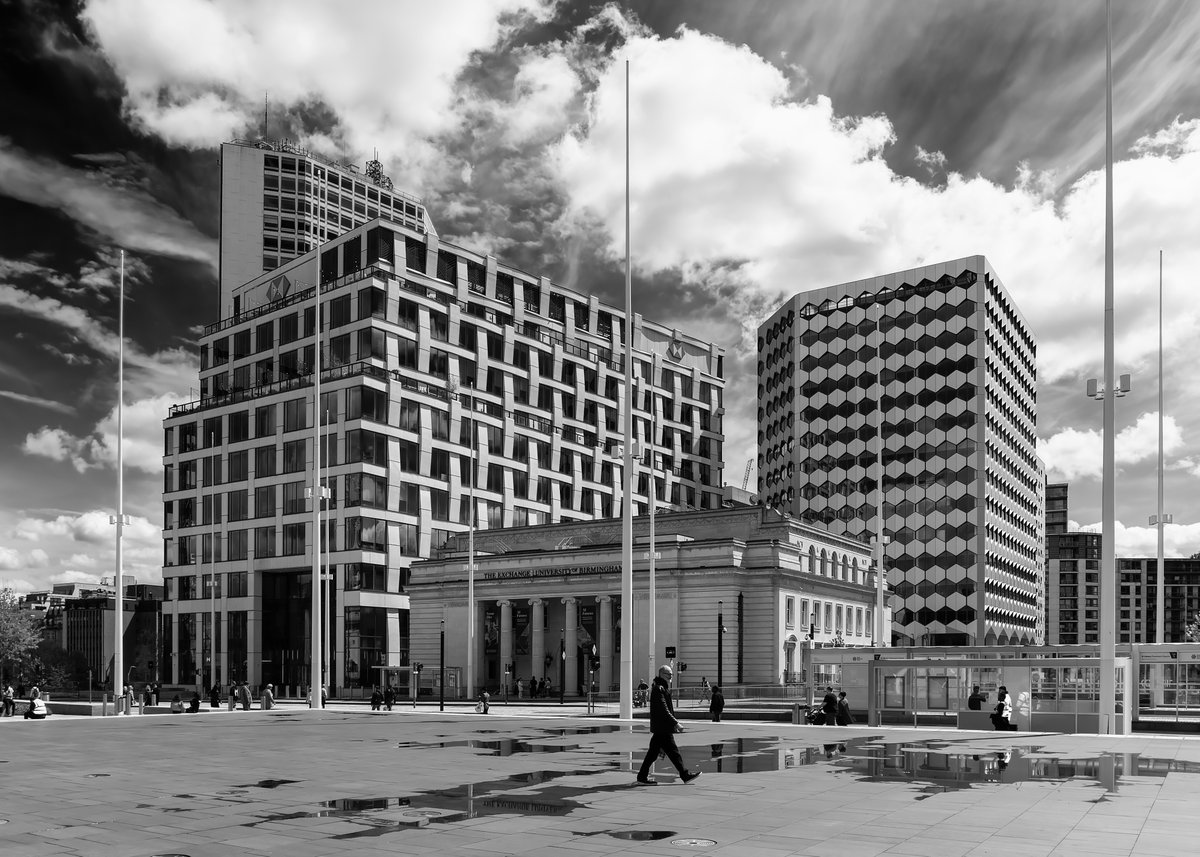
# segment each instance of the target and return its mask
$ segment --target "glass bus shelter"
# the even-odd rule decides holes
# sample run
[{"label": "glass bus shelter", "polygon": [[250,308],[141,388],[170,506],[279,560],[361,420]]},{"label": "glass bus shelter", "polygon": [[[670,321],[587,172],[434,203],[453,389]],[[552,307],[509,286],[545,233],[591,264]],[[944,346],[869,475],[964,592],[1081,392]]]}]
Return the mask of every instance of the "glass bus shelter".
[{"label": "glass bus shelter", "polygon": [[[967,658],[873,660],[866,662],[868,723],[874,727],[887,723],[914,723],[934,715],[954,719],[958,728],[992,730],[989,717],[997,702],[997,690],[1004,685],[1013,700],[1012,722],[1023,732],[1108,733],[1107,723],[1101,723],[1099,686],[1100,666],[1097,658],[988,658],[979,656]],[[1115,658],[1116,681],[1115,734],[1131,734],[1132,724],[1131,712],[1136,712],[1136,684],[1132,682],[1131,658]],[[979,710],[970,709],[967,702],[976,685],[986,697]]]}]

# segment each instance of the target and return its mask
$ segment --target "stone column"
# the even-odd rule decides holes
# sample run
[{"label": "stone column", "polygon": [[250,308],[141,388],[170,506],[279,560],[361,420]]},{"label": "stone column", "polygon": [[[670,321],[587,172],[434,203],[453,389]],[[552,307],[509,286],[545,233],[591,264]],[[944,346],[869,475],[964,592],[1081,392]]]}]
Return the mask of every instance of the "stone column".
[{"label": "stone column", "polygon": [[512,675],[505,676],[505,665],[511,662],[513,650],[513,639],[512,602],[508,600],[499,600],[498,604],[501,610],[500,656],[499,681],[511,685]]},{"label": "stone column", "polygon": [[[577,695],[579,684],[577,661],[578,640],[577,636],[578,624],[578,615],[576,598],[571,597],[561,599],[564,606],[565,654],[565,679],[564,684],[565,692],[571,695]],[[556,675],[554,681],[557,687],[560,678]]]},{"label": "stone column", "polygon": [[544,615],[544,602],[539,598],[530,599],[531,614],[530,619],[530,646],[531,658],[530,679],[542,679],[546,672],[545,659],[545,644],[543,631],[545,622]]},{"label": "stone column", "polygon": [[598,597],[599,605],[599,620],[597,650],[601,663],[600,669],[595,678],[600,692],[605,693],[610,690],[611,678],[613,674],[612,666],[615,654],[613,642],[613,601],[611,596],[603,595]]}]

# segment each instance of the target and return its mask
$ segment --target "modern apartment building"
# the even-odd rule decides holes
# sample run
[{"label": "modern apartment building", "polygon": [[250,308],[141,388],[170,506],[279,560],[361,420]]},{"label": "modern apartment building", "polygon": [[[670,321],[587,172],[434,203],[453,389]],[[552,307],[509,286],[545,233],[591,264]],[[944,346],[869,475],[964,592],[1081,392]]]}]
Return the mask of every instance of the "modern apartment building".
[{"label": "modern apartment building", "polygon": [[1043,477],[1035,452],[1036,403],[1035,342],[1028,325],[985,257],[975,256],[804,292],[792,297],[758,329],[758,490],[761,501],[838,532],[869,539],[876,532],[881,456],[883,468],[883,511],[887,574],[894,594],[892,643],[903,645],[942,645],[1034,643],[1041,639],[1044,612]]},{"label": "modern apartment building", "polygon": [[[1119,585],[1116,625],[1118,643],[1184,643],[1187,624],[1200,613],[1200,558],[1165,558],[1166,578],[1164,640],[1155,639],[1156,622],[1157,562],[1156,557],[1124,557],[1117,560]],[[1099,570],[1101,533],[1077,532],[1052,537],[1048,568],[1049,603],[1048,636],[1050,644],[1097,644],[1099,640]]]},{"label": "modern apartment building", "polygon": [[334,237],[378,217],[408,226],[419,234],[435,230],[420,199],[394,189],[378,161],[370,161],[361,172],[356,165],[336,163],[284,141],[238,140],[221,145],[221,222],[220,265],[221,315],[224,319],[241,311],[233,305],[234,291],[242,285],[302,255]]},{"label": "modern apartment building", "polygon": [[1069,644],[1099,644],[1099,582],[1102,536],[1099,532],[1068,532],[1048,536],[1047,567],[1047,641],[1050,645]]},{"label": "modern apartment building", "polygon": [[1158,582],[1157,557],[1122,557],[1117,562],[1119,580],[1117,642],[1171,643],[1184,642],[1187,625],[1200,614],[1200,557],[1163,559],[1166,582],[1164,597],[1164,640],[1155,640],[1156,624],[1156,601]]},{"label": "modern apartment building", "polygon": [[1068,532],[1069,526],[1068,510],[1069,498],[1069,483],[1052,483],[1046,485],[1045,500],[1045,530],[1047,538]]},{"label": "modern apartment building", "polygon": [[[664,477],[657,480],[658,499],[677,508],[720,508],[722,497],[723,351],[715,345],[636,316],[628,325],[620,309],[439,239],[431,229],[376,218],[228,291],[222,318],[207,326],[200,341],[199,400],[173,408],[165,421],[163,683],[188,681],[199,669],[205,685],[236,679],[294,687],[308,680],[313,543],[320,544],[332,576],[326,619],[330,690],[371,683],[377,665],[407,663],[409,565],[470,526],[488,529],[621,515],[621,466],[616,446],[623,440],[624,363],[627,341],[642,385],[635,404],[638,437],[645,446],[652,425]],[[311,500],[314,430],[319,411],[322,475],[329,492],[319,541],[315,538]],[[316,301],[321,307],[321,400],[314,408]],[[646,508],[648,492],[644,473],[633,501],[637,512]],[[215,642],[216,663],[205,663]]]}]

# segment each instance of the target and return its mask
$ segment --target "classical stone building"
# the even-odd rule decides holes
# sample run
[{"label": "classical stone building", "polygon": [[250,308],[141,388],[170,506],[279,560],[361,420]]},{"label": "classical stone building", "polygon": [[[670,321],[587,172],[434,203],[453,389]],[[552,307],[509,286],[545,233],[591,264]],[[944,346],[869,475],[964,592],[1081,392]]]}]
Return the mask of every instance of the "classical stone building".
[{"label": "classical stone building", "polygon": [[[652,664],[673,660],[682,684],[722,680],[728,684],[778,685],[798,680],[801,648],[812,631],[818,644],[870,645],[875,594],[869,548],[861,541],[760,506],[733,504],[717,509],[660,513],[655,517],[656,646],[651,657],[649,634],[650,516],[638,516],[634,522],[634,592],[632,613],[621,603],[622,525],[619,519],[500,529],[475,535],[475,603],[478,683],[494,692],[505,680],[545,678],[572,696],[585,686],[594,645],[599,664],[595,686],[611,692],[619,675],[620,622],[633,620],[634,680],[651,677]],[[427,675],[437,669],[442,622],[446,631],[446,664],[457,675],[465,675],[467,636],[467,537],[456,534],[433,558],[413,564],[410,583],[412,661],[424,663]],[[718,665],[718,612],[723,620],[722,664]]]}]

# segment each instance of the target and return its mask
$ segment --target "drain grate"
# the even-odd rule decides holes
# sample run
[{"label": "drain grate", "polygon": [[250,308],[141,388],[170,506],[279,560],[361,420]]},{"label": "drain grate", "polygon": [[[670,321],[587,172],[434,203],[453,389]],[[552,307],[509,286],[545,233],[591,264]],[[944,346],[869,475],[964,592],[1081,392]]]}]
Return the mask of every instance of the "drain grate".
[{"label": "drain grate", "polygon": [[672,840],[670,844],[674,846],[692,848],[709,848],[718,844],[715,840],[699,838],[683,838]]}]

